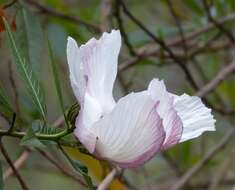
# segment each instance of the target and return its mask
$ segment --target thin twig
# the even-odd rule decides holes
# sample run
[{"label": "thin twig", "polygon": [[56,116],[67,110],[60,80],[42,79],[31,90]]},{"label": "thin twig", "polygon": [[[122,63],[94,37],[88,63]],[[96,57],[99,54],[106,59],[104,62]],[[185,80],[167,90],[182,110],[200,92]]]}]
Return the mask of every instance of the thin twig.
[{"label": "thin twig", "polygon": [[10,81],[11,87],[13,91],[14,101],[15,106],[16,110],[16,113],[19,114],[20,112],[20,108],[18,98],[19,100],[18,95],[18,93],[16,83],[14,77],[13,69],[12,64],[9,60],[8,65],[9,81]]},{"label": "thin twig", "polygon": [[145,27],[143,23],[142,23],[133,15],[132,14],[128,9],[124,3],[123,0],[119,0],[123,8],[124,13],[138,26],[150,37],[158,44],[160,45],[162,49],[166,51],[172,59],[173,60],[175,61],[184,72],[187,79],[195,90],[196,90],[199,88],[196,82],[193,78],[187,66],[177,57],[175,55],[171,49],[167,45],[163,40],[159,38],[155,35],[149,30]]},{"label": "thin twig", "polygon": [[[160,51],[160,48],[155,49],[157,48],[147,47],[141,48],[141,49],[137,51],[136,50],[138,57],[134,57],[130,58],[126,61],[119,65],[119,72],[125,71],[126,70],[137,64],[140,61],[151,57],[164,58],[168,59],[170,58],[168,54],[165,53]],[[188,46],[188,51],[187,58],[193,58],[197,55],[205,53],[218,51],[223,50],[232,46],[232,43],[228,41],[224,41],[224,40],[220,42],[217,41],[212,44],[208,47],[207,44],[200,45],[198,44],[195,46],[199,46],[189,49],[189,47]],[[180,52],[178,52],[175,50],[174,54],[179,58],[182,60],[185,60],[185,55]]]},{"label": "thin twig", "polygon": [[129,182],[127,178],[125,176],[121,176],[119,179],[124,185],[125,183],[125,186],[129,189],[134,190],[138,190],[138,188]]},{"label": "thin twig", "polygon": [[235,40],[235,39],[232,33],[226,29],[223,25],[216,21],[211,14],[210,9],[210,7],[207,1],[208,0],[203,0],[202,3],[203,1],[203,5],[205,9],[209,22],[210,21],[223,33],[227,36],[229,40],[231,40],[234,44]]},{"label": "thin twig", "polygon": [[121,16],[121,5],[119,1],[120,0],[115,0],[115,17],[117,21],[119,28],[121,34],[124,41],[124,43],[128,49],[130,54],[130,55],[134,56],[138,56],[137,55],[132,45],[131,44],[131,43],[126,32],[125,33],[125,29],[123,24],[123,20]]},{"label": "thin twig", "polygon": [[190,169],[174,184],[170,190],[178,190],[185,186],[191,178],[205,166],[211,159],[212,158],[223,149],[232,138],[234,134],[234,129],[232,129],[227,132],[220,142],[210,149],[210,151],[205,155],[203,159],[202,159],[197,163]]},{"label": "thin twig", "polygon": [[225,108],[227,109],[221,107],[213,106],[211,108],[218,113],[222,115],[229,116],[235,115],[235,109],[229,109]]},{"label": "thin twig", "polygon": [[175,173],[176,176],[179,177],[180,177],[183,173],[181,169],[177,164],[175,161],[176,160],[173,160],[169,154],[166,153],[168,152],[163,152],[162,155],[163,156],[165,160]]},{"label": "thin twig", "polygon": [[[227,109],[223,99],[215,90],[213,93],[215,97],[217,100],[217,101],[221,102],[222,105],[221,106],[213,105],[212,104],[208,105],[209,107],[213,109],[213,111],[214,111],[222,115],[227,115],[225,116],[233,115],[235,114],[235,110],[233,109]],[[199,71],[196,73],[200,73],[200,77],[202,78],[204,83],[208,83],[208,81],[207,77],[203,71],[201,67],[196,60],[197,59],[193,59],[194,63],[194,66],[197,71]]]},{"label": "thin twig", "polygon": [[226,176],[226,172],[227,173],[229,168],[230,168],[233,161],[232,157],[235,155],[231,155],[231,156],[226,157],[218,168],[214,173],[212,177],[211,182],[209,186],[208,190],[213,190],[217,189],[220,184],[220,183],[224,178]]},{"label": "thin twig", "polygon": [[52,8],[47,7],[36,1],[32,0],[24,0],[26,3],[33,6],[39,10],[40,10],[41,13],[54,17],[60,18],[61,19],[66,20],[73,23],[82,25],[86,27],[88,29],[94,32],[99,33],[101,32],[101,29],[97,26],[81,19],[80,18],[68,15],[62,13],[52,9]]},{"label": "thin twig", "polygon": [[103,32],[111,30],[112,26],[112,0],[102,0],[101,5],[101,27],[100,27],[102,31]]},{"label": "thin twig", "polygon": [[45,151],[39,148],[36,148],[37,151],[45,158],[51,163],[65,175],[74,179],[79,182],[79,184],[83,185],[81,186],[87,187],[87,185],[83,182],[81,178],[74,174],[67,168],[65,167],[54,158],[48,153]]},{"label": "thin twig", "polygon": [[118,176],[118,171],[115,167],[104,179],[99,185],[97,189],[98,190],[107,190],[109,186],[114,179],[117,174]]},{"label": "thin twig", "polygon": [[18,0],[12,0],[12,1],[2,6],[3,9],[5,9],[9,8],[15,4]]},{"label": "thin twig", "polygon": [[13,113],[12,119],[10,124],[10,128],[8,129],[8,133],[10,133],[14,130],[16,118],[16,113]]},{"label": "thin twig", "polygon": [[[145,51],[137,54],[140,56],[131,59],[129,60],[125,63],[121,64],[120,68],[119,66],[119,71],[122,71],[127,69],[133,66],[141,60],[154,55],[158,54],[161,50],[161,48],[157,47],[159,48],[152,48],[147,51]],[[208,32],[216,27],[213,23],[208,23],[208,24],[201,28],[193,32],[186,34],[185,35],[185,42],[195,39],[202,34]],[[182,38],[183,37],[174,37],[176,38],[166,40],[166,42],[165,42],[168,47],[175,47],[183,43]],[[218,23],[221,25],[232,21],[235,20],[235,15],[234,13],[227,16],[217,20],[217,24]],[[147,44],[146,46],[148,46]]]},{"label": "thin twig", "polygon": [[196,93],[196,96],[203,97],[204,97],[213,90],[227,77],[231,74],[235,72],[235,60],[234,62],[224,67],[211,81],[202,88]]},{"label": "thin twig", "polygon": [[[20,156],[14,163],[15,164],[13,164],[16,169],[18,170],[25,162],[28,158],[30,153],[30,151],[31,150],[28,149],[24,150],[22,154]],[[13,172],[12,167],[9,167],[4,173],[4,177],[5,181],[6,179],[14,174],[14,170]]]},{"label": "thin twig", "polygon": [[[26,148],[16,161],[14,161],[14,167],[18,170],[20,169],[27,160],[29,157],[31,151],[29,150],[31,149]],[[61,116],[55,120],[53,124],[52,125],[56,127],[60,126],[64,121],[64,119],[63,115]],[[9,177],[13,174],[14,174],[12,168],[10,167],[7,169],[6,170],[4,174],[4,179],[8,178]],[[8,130],[8,133],[11,133],[13,128],[11,127],[9,128],[12,130]]]},{"label": "thin twig", "polygon": [[187,57],[187,42],[186,42],[184,33],[180,20],[175,11],[171,0],[166,0],[167,3],[170,11],[173,18],[174,19],[179,31],[180,36],[182,40],[182,45],[185,55],[186,59]]},{"label": "thin twig", "polygon": [[3,145],[2,140],[1,138],[0,141],[0,149],[3,155],[8,163],[12,169],[21,186],[23,190],[29,190],[29,189],[21,176],[15,167],[6,150]]}]

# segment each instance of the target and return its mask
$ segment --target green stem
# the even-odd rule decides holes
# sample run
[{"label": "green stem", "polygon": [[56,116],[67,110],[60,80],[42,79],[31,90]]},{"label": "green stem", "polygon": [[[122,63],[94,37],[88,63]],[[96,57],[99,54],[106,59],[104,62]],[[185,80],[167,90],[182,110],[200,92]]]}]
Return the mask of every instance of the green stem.
[{"label": "green stem", "polygon": [[[56,134],[47,134],[35,133],[35,135],[38,139],[43,140],[48,140],[57,141],[61,138],[71,133],[72,133],[73,129],[71,127],[70,129],[66,129]],[[24,137],[26,133],[24,132],[20,132],[14,131],[10,132],[6,130],[1,130],[0,128],[0,136],[8,136],[20,138]]]},{"label": "green stem", "polygon": [[[75,148],[82,152],[86,154],[88,154],[86,150],[84,148],[79,141],[74,142],[63,140],[65,139],[60,139],[65,136],[67,136],[65,135],[72,133],[67,131],[69,130],[66,130],[54,135],[38,134],[37,133],[35,134],[38,139],[43,140],[50,140],[55,142],[58,143],[58,142],[63,146],[74,148]],[[23,138],[26,133],[24,132],[15,132],[17,131],[11,132],[9,133],[8,131],[0,129],[0,137],[6,136],[11,137],[19,138]]]}]

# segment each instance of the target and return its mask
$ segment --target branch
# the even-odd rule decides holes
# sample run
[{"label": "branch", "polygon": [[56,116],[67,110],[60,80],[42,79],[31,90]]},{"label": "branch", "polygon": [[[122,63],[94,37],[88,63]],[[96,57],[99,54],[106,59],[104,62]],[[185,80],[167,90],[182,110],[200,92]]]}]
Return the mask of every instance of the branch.
[{"label": "branch", "polygon": [[120,0],[115,0],[115,15],[119,28],[120,32],[125,44],[129,51],[130,55],[134,56],[138,56],[137,55],[134,49],[129,40],[128,36],[125,31],[124,25],[123,24],[123,20],[121,16],[120,9],[121,9],[121,5],[119,1]]},{"label": "branch", "polygon": [[[14,163],[15,164],[13,164],[16,170],[20,169],[21,167],[25,162],[28,158],[30,154],[30,149],[26,149],[21,155]],[[12,168],[13,167],[9,167],[4,173],[4,179],[6,179],[14,174],[14,172]]]},{"label": "branch", "polygon": [[7,9],[14,5],[17,1],[18,0],[12,0],[12,1],[2,6],[3,9]]},{"label": "branch", "polygon": [[233,156],[235,155],[228,155],[223,161],[216,171],[214,173],[212,177],[211,182],[208,188],[208,190],[213,190],[218,189],[218,187],[226,175],[229,169],[230,168],[233,161]]},{"label": "branch", "polygon": [[106,190],[110,187],[109,186],[114,179],[118,174],[118,171],[115,167],[105,178],[99,185],[97,189],[98,190]]},{"label": "branch", "polygon": [[37,148],[35,149],[45,158],[51,163],[65,175],[74,179],[80,183],[78,184],[80,184],[85,187],[87,187],[87,186],[78,176],[74,174],[68,169],[62,165],[48,153],[41,149]]},{"label": "branch", "polygon": [[196,96],[203,97],[205,96],[213,90],[227,77],[234,72],[235,72],[235,60],[234,62],[228,65],[221,70],[214,78],[196,93]]},{"label": "branch", "polygon": [[171,0],[166,0],[167,3],[172,16],[175,21],[176,24],[178,28],[179,32],[182,42],[182,46],[184,50],[185,55],[187,58],[187,44],[185,38],[184,32],[180,21],[175,11]]},{"label": "branch", "polygon": [[129,189],[134,190],[138,190],[138,188],[133,185],[129,182],[125,176],[121,176],[119,179],[124,185],[125,183],[125,186]]},{"label": "branch", "polygon": [[164,41],[156,36],[150,31],[135,17],[132,14],[125,5],[123,1],[124,0],[119,0],[123,8],[124,13],[140,28],[150,37],[158,44],[160,45],[162,49],[166,51],[172,59],[173,60],[174,60],[183,71],[184,72],[186,77],[194,89],[196,90],[199,88],[196,82],[193,78],[189,70],[185,64],[177,57],[175,55],[173,52],[167,45]]},{"label": "branch", "polygon": [[18,114],[20,114],[20,111],[19,98],[18,92],[16,84],[14,77],[13,69],[11,61],[8,62],[8,67],[9,79],[11,87],[13,91],[14,102],[15,106],[17,115]]},{"label": "branch", "polygon": [[[188,50],[187,55],[187,57],[184,56],[186,55],[181,52],[176,50],[175,49],[174,53],[177,57],[183,60],[184,60],[187,58],[193,58],[197,55],[201,54],[223,50],[232,46],[232,43],[228,41],[215,41],[212,45],[211,43],[201,44],[196,43],[194,48],[188,49],[191,48],[187,46]],[[161,52],[159,48],[153,48],[147,46],[142,48],[137,51],[136,52],[138,56],[138,57],[131,58],[119,65],[119,72],[125,71],[126,70],[137,64],[140,61],[147,58],[154,57],[161,58],[170,59],[169,55],[163,52]],[[209,39],[208,43],[210,41]]]},{"label": "branch", "polygon": [[162,155],[165,160],[172,169],[174,172],[176,176],[176,177],[180,177],[183,173],[181,169],[177,164],[175,161],[176,160],[173,160],[169,154],[166,153],[168,152],[162,152]]},{"label": "branch", "polygon": [[100,23],[101,27],[100,27],[102,31],[103,32],[108,31],[112,29],[112,0],[102,0],[101,5],[101,25]]},{"label": "branch", "polygon": [[229,131],[225,134],[225,135],[220,142],[213,147],[211,149],[204,157],[202,160],[201,160],[185,173],[174,185],[171,186],[173,187],[169,189],[171,190],[178,190],[185,186],[191,178],[205,166],[212,158],[213,157],[222,150],[224,149],[224,148],[232,138],[234,134],[234,129],[233,129]]},{"label": "branch", "polygon": [[203,0],[202,3],[203,1],[203,5],[205,9],[209,22],[210,21],[223,33],[234,43],[235,41],[235,39],[232,33],[224,28],[224,26],[215,20],[211,14],[210,9],[210,7],[207,1],[208,0]]},{"label": "branch", "polygon": [[232,115],[230,116],[235,115],[235,109],[224,109],[220,107],[212,106],[211,108],[218,113],[222,115],[226,115],[227,116]]},{"label": "branch", "polygon": [[21,176],[15,167],[8,154],[6,150],[3,145],[2,140],[1,138],[0,140],[0,149],[3,155],[8,163],[12,169],[21,186],[23,190],[29,190],[29,189],[26,185],[26,184]]},{"label": "branch", "polygon": [[24,2],[32,6],[33,6],[39,10],[40,10],[41,13],[47,15],[58,18],[69,21],[69,22],[82,25],[86,27],[88,29],[92,31],[97,33],[101,33],[101,29],[97,26],[81,19],[80,18],[68,15],[62,13],[45,6],[41,4],[37,1],[31,0],[24,0]]},{"label": "branch", "polygon": [[[150,51],[148,47],[148,50],[141,52],[138,53],[138,57],[133,58],[128,61],[127,62],[120,65],[119,70],[120,71],[122,71],[131,67],[137,63],[139,61],[146,58],[160,53],[161,49],[161,48],[158,47],[153,49],[150,49]],[[191,33],[185,35],[185,42],[192,40],[196,38],[202,34],[208,32],[216,27],[214,24],[210,23],[208,23],[208,24],[201,28]],[[180,37],[175,37],[175,38],[167,40],[165,42],[168,47],[174,47],[179,45],[183,43],[182,38]],[[222,24],[224,24],[232,21],[235,20],[235,14],[231,14],[229,15],[218,20],[217,19],[217,23]],[[147,44],[146,46],[148,46]]]}]

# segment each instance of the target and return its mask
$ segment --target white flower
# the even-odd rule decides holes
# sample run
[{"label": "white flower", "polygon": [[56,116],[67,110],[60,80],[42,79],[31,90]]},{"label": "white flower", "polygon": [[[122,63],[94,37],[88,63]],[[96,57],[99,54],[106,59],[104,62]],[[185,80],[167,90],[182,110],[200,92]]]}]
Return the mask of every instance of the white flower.
[{"label": "white flower", "polygon": [[102,37],[98,40],[92,38],[84,45],[78,47],[76,42],[70,37],[68,38],[67,51],[67,55],[70,73],[71,84],[75,95],[81,106],[81,110],[76,120],[76,127],[75,134],[87,149],[91,153],[101,159],[105,159],[122,167],[135,167],[151,159],[157,152],[170,147],[176,144],[199,136],[205,131],[214,131],[215,129],[213,116],[210,109],[206,108],[198,97],[186,95],[186,94],[179,96],[169,93],[166,89],[164,82],[157,79],[151,81],[147,90],[140,92],[127,94],[115,103],[112,93],[113,87],[117,72],[118,56],[121,44],[121,38],[119,30],[114,30],[110,33],[103,33]]}]

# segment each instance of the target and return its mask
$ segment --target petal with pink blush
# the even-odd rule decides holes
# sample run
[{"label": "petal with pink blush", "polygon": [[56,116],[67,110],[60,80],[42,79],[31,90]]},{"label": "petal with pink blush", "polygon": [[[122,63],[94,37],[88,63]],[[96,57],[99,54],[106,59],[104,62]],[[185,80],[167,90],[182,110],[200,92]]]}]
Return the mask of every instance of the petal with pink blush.
[{"label": "petal with pink blush", "polygon": [[112,112],[106,115],[100,120],[94,124],[94,130],[97,137],[96,147],[95,151],[97,156],[103,159],[111,160],[110,161],[117,164],[122,167],[135,167],[145,162],[150,159],[160,150],[165,138],[165,133],[162,125],[162,121],[156,110],[156,108],[158,105],[157,101],[152,100],[150,96],[145,92],[141,92],[139,93],[132,93],[120,99],[115,107]]},{"label": "petal with pink blush", "polygon": [[121,39],[120,32],[114,30],[110,33],[103,33],[102,37],[97,41],[94,37],[85,44],[78,47],[76,42],[70,37],[68,38],[67,49],[67,57],[69,66],[70,74],[70,79],[73,90],[75,95],[77,99],[81,105],[80,113],[77,119],[76,125],[76,129],[75,134],[83,144],[87,147],[90,152],[92,152],[94,147],[95,142],[92,129],[91,129],[93,124],[100,119],[101,116],[111,111],[114,107],[116,103],[113,98],[112,91],[117,72],[117,66],[118,56],[120,49],[121,43]]},{"label": "petal with pink blush", "polygon": [[157,153],[162,150],[169,148],[176,144],[199,136],[205,131],[211,131],[215,130],[215,121],[210,111],[202,102],[200,98],[186,95],[179,96],[169,93],[166,88],[164,82],[157,79],[151,81],[147,90],[136,93],[131,93],[123,97],[116,103],[112,94],[114,82],[117,74],[118,55],[121,47],[121,38],[119,30],[112,30],[111,34],[104,32],[100,39],[92,38],[85,44],[78,47],[77,43],[70,37],[68,38],[67,49],[67,56],[70,74],[70,80],[75,95],[81,106],[81,110],[76,120],[76,128],[74,133],[89,152],[101,159],[107,160],[123,168],[132,167],[136,167],[144,163],[153,157]]},{"label": "petal with pink blush", "polygon": [[90,40],[84,45],[81,46],[80,49],[81,60],[84,66],[85,73],[87,76],[87,92],[94,98],[95,98],[105,112],[111,111],[115,104],[112,93],[113,87],[117,72],[118,56],[120,50],[121,44],[121,39],[120,32],[114,30],[110,33],[103,33],[102,37],[97,41],[94,37]]},{"label": "petal with pink blush", "polygon": [[174,99],[172,95],[171,94],[167,92],[164,82],[157,79],[153,79],[150,83],[148,89],[148,91],[153,99],[156,101],[159,101],[159,106],[157,107],[157,111],[162,119],[163,119],[163,126],[166,133],[166,136],[162,149],[166,149],[178,143],[180,139],[182,134],[183,126],[182,122],[174,107],[173,103]]}]

